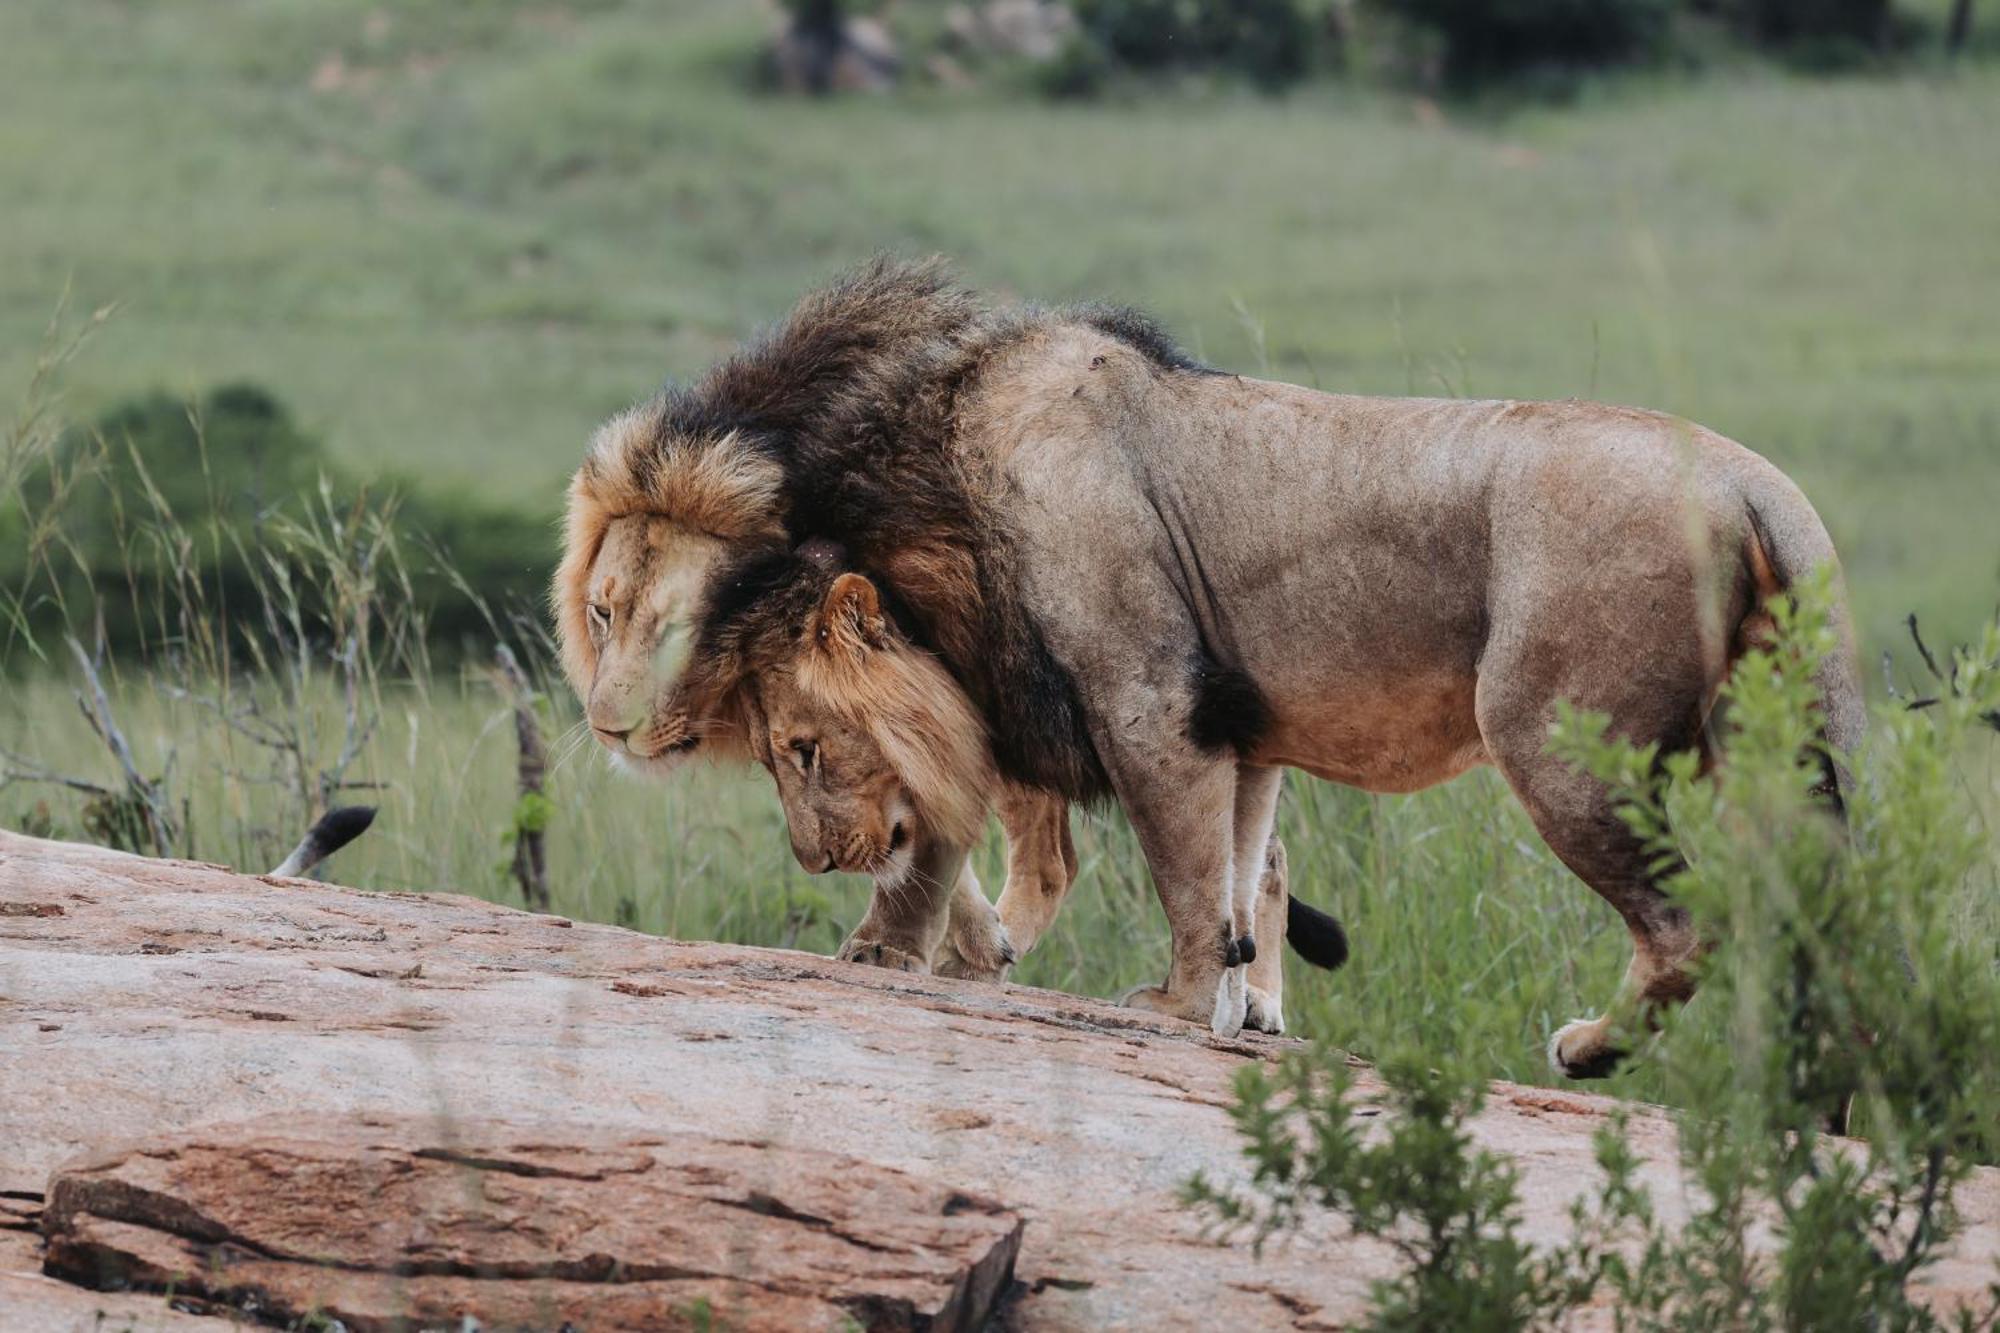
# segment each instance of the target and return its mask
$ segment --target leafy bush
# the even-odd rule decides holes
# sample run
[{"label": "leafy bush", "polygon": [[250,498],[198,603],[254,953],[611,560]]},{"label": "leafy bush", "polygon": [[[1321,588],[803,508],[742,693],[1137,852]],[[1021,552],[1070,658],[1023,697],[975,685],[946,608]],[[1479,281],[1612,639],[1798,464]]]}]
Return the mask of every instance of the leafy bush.
[{"label": "leafy bush", "polygon": [[1310,74],[1317,49],[1327,28],[1324,6],[1304,0],[1077,0],[1076,13],[1083,36],[1050,74],[1055,91],[1092,91],[1101,75],[1114,66],[1147,73],[1177,70],[1218,70],[1239,75],[1266,89],[1281,89]]},{"label": "leafy bush", "polygon": [[[1322,1050],[1281,1062],[1273,1078],[1258,1064],[1243,1070],[1232,1114],[1254,1167],[1255,1198],[1240,1196],[1198,1175],[1184,1190],[1184,1198],[1230,1226],[1250,1225],[1259,1244],[1277,1231],[1296,1226],[1312,1208],[1333,1208],[1359,1233],[1390,1242],[1409,1264],[1397,1279],[1374,1283],[1372,1329],[1410,1333],[1449,1329],[1465,1333],[1500,1333],[1543,1325],[1589,1297],[1604,1238],[1583,1224],[1573,1244],[1542,1255],[1520,1235],[1518,1179],[1507,1160],[1472,1145],[1466,1124],[1484,1103],[1485,1084],[1470,1068],[1414,1049],[1389,1056],[1379,1066],[1385,1087],[1379,1094],[1356,1098],[1353,1073],[1340,1053]],[[1366,1133],[1367,1117],[1384,1116],[1387,1130],[1379,1139]]]},{"label": "leafy bush", "polygon": [[137,398],[107,410],[89,428],[67,432],[0,502],[0,586],[16,599],[8,646],[44,639],[59,625],[83,630],[98,620],[115,651],[183,643],[197,627],[184,621],[192,613],[228,617],[259,614],[261,584],[276,577],[315,539],[397,545],[395,576],[439,645],[492,637],[487,608],[533,607],[541,595],[556,552],[553,523],[454,494],[395,482],[369,488],[352,481],[268,390],[238,383],[217,388],[191,404],[160,393]]},{"label": "leafy bush", "polygon": [[1759,45],[1778,50],[1806,62],[1827,65],[1849,63],[1858,56],[1885,48],[1894,36],[1890,0],[1715,0],[1714,11],[1743,37]]},{"label": "leafy bush", "polygon": [[1384,9],[1441,37],[1446,78],[1459,85],[1547,68],[1572,69],[1643,60],[1658,55],[1666,42],[1674,0],[1380,0]]},{"label": "leafy bush", "polygon": [[[1376,1291],[1375,1329],[1540,1327],[1607,1288],[1624,1329],[1981,1329],[2000,1321],[2000,1304],[1947,1319],[1913,1299],[1912,1284],[1953,1234],[1953,1186],[2000,1142],[2000,984],[1992,940],[1963,938],[1945,906],[1983,866],[1984,812],[1969,803],[1955,763],[1981,727],[2000,727],[2000,627],[1954,663],[1937,698],[1881,716],[1869,779],[1848,789],[1844,829],[1813,790],[1822,779],[1813,667],[1834,645],[1821,590],[1779,606],[1776,645],[1745,656],[1725,692],[1726,761],[1704,776],[1692,755],[1663,755],[1607,737],[1606,718],[1570,714],[1558,729],[1557,748],[1619,794],[1625,819],[1674,867],[1667,884],[1713,939],[1696,1008],[1670,1020],[1656,1052],[1678,1106],[1680,1155],[1693,1212],[1677,1231],[1660,1225],[1615,1122],[1597,1144],[1607,1183],[1593,1204],[1576,1206],[1571,1243],[1537,1258],[1522,1248],[1517,1194],[1507,1165],[1472,1147],[1464,1126],[1483,1096],[1477,1081],[1432,1052],[1385,1060],[1379,1106],[1395,1116],[1386,1138],[1369,1145],[1352,1126],[1353,1083],[1343,1061],[1325,1053],[1243,1073],[1235,1115],[1253,1171],[1247,1194],[1196,1179],[1188,1197],[1225,1224],[1254,1226],[1260,1236],[1293,1226],[1308,1208],[1336,1208],[1361,1232],[1393,1240],[1409,1265]],[[1821,1128],[1854,1104],[1867,1141],[1835,1148]]]}]

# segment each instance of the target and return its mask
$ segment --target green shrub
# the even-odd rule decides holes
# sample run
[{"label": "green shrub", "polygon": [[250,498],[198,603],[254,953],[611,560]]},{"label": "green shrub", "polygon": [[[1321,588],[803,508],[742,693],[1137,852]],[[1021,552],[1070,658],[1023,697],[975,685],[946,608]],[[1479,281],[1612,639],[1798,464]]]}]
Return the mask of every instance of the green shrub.
[{"label": "green shrub", "polygon": [[365,487],[346,474],[268,391],[251,384],[218,386],[194,403],[155,393],[114,406],[86,428],[71,430],[0,499],[0,587],[12,601],[5,656],[66,627],[89,636],[99,623],[114,652],[181,646],[212,622],[265,614],[262,588],[317,539],[394,545],[396,576],[437,645],[454,648],[468,638],[490,645],[493,617],[537,608],[556,554],[554,525],[547,519],[390,479]]},{"label": "green shrub", "polygon": [[1459,85],[1544,70],[1572,70],[1651,59],[1663,51],[1674,0],[1380,0],[1386,10],[1440,36],[1447,80]]},{"label": "green shrub", "polygon": [[[2000,728],[2000,627],[1955,660],[1936,699],[1880,716],[1867,780],[1847,788],[1844,827],[1813,789],[1823,779],[1813,668],[1835,645],[1821,589],[1777,607],[1776,646],[1745,655],[1724,693],[1725,759],[1705,775],[1692,755],[1664,755],[1608,737],[1606,718],[1569,714],[1558,727],[1556,748],[1619,794],[1625,820],[1658,850],[1670,889],[1713,939],[1695,1006],[1670,1019],[1654,1051],[1677,1106],[1689,1218],[1674,1231],[1660,1224],[1616,1123],[1597,1143],[1608,1185],[1574,1212],[1571,1243],[1538,1258],[1522,1249],[1517,1193],[1507,1164],[1473,1148],[1464,1128],[1483,1091],[1443,1053],[1417,1052],[1383,1062],[1388,1135],[1370,1143],[1353,1127],[1353,1082],[1343,1060],[1325,1053],[1243,1073],[1235,1116],[1252,1168],[1247,1192],[1196,1179],[1188,1197],[1224,1224],[1286,1230],[1311,1208],[1338,1209],[1360,1232],[1392,1239],[1409,1263],[1376,1291],[1375,1329],[1544,1327],[1592,1296],[1609,1296],[1623,1330],[1991,1329],[2000,1306],[1944,1317],[1915,1300],[1912,1285],[1954,1232],[1953,1186],[2000,1145],[2000,977],[1993,942],[1959,932],[1950,907],[1968,888],[1991,893],[1985,813],[1969,800],[1958,762],[1983,728]],[[1852,1105],[1866,1141],[1836,1150],[1821,1129]]]},{"label": "green shrub", "polygon": [[1052,79],[1057,90],[1094,91],[1104,67],[1118,67],[1148,73],[1178,70],[1213,70],[1237,74],[1266,89],[1281,89],[1310,74],[1318,47],[1327,29],[1324,6],[1305,0],[1077,0],[1076,14],[1082,33],[1078,48],[1060,60]]},{"label": "green shrub", "polygon": [[[1282,1061],[1273,1077],[1253,1063],[1238,1077],[1238,1100],[1231,1113],[1253,1164],[1253,1197],[1236,1194],[1197,1174],[1182,1196],[1229,1226],[1249,1226],[1258,1245],[1272,1234],[1297,1225],[1311,1208],[1334,1208],[1361,1235],[1387,1240],[1409,1264],[1397,1278],[1372,1284],[1375,1309],[1368,1328],[1389,1333],[1501,1333],[1542,1326],[1589,1297],[1603,1237],[1581,1224],[1576,1242],[1542,1255],[1521,1236],[1517,1173],[1505,1159],[1472,1144],[1466,1125],[1484,1103],[1485,1084],[1469,1066],[1414,1049],[1389,1056],[1380,1065],[1384,1086],[1379,1094],[1358,1098],[1345,1057],[1324,1049]],[[1365,1126],[1383,1116],[1384,1134],[1371,1136]]]},{"label": "green shrub", "polygon": [[1825,66],[1847,65],[1889,46],[1895,34],[1890,0],[1714,0],[1713,11],[1742,37],[1758,45],[1779,51],[1802,63]]}]

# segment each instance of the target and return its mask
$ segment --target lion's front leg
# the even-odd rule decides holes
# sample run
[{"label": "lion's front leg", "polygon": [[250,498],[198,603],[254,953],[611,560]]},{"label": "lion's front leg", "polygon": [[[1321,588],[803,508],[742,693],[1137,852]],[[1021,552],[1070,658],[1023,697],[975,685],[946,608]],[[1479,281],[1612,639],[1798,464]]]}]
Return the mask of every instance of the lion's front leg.
[{"label": "lion's front leg", "polygon": [[964,849],[920,849],[909,870],[893,881],[877,881],[865,916],[835,955],[837,959],[910,972],[929,972],[947,931],[951,895],[964,865]]},{"label": "lion's front leg", "polygon": [[1067,802],[1058,795],[1005,782],[999,789],[996,808],[1007,845],[1007,879],[998,903],[998,915],[1017,955],[1025,956],[1051,924],[1074,881],[1078,864],[1069,826]]},{"label": "lion's front leg", "polygon": [[989,981],[1000,980],[1018,957],[999,911],[985,897],[969,861],[962,868],[949,903],[946,932],[934,961],[939,976]]},{"label": "lion's front leg", "polygon": [[1244,1025],[1247,997],[1231,897],[1237,765],[1233,756],[1219,758],[1177,741],[1176,733],[1162,729],[1165,745],[1138,744],[1117,756],[1112,775],[1118,796],[1139,839],[1172,932],[1172,960],[1165,986],[1138,989],[1124,996],[1126,1004],[1208,1024],[1217,1035],[1234,1036]]}]

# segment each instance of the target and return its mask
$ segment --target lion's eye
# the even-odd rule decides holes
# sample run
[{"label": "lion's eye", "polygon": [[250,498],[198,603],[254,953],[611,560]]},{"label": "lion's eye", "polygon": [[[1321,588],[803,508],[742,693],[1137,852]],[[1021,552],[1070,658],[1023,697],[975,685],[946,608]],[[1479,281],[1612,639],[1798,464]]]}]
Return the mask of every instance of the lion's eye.
[{"label": "lion's eye", "polygon": [[587,612],[590,627],[593,633],[601,637],[609,633],[612,620],[612,609],[603,604],[593,602],[588,605]]},{"label": "lion's eye", "polygon": [[801,738],[791,740],[788,744],[793,760],[802,773],[811,774],[818,761],[818,748],[815,741]]}]

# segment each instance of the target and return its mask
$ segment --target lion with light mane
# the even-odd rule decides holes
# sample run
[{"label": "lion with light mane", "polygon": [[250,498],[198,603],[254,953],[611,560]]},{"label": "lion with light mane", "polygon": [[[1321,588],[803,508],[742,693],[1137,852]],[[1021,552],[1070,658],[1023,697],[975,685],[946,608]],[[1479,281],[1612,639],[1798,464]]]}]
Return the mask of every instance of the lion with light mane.
[{"label": "lion with light mane", "polygon": [[[797,859],[812,874],[836,870],[871,874],[876,889],[866,916],[840,951],[840,958],[909,970],[978,977],[996,975],[1015,959],[1012,941],[980,890],[964,854],[978,840],[997,781],[982,719],[937,661],[914,644],[868,578],[837,569],[838,552],[814,542],[797,555],[772,555],[757,578],[769,591],[709,627],[708,646],[743,663],[740,686],[725,710],[738,717],[749,750],[774,778]],[[1283,1032],[1279,942],[1288,937],[1306,960],[1334,968],[1346,959],[1346,939],[1338,921],[1290,898],[1283,845],[1274,837],[1262,884],[1256,930],[1273,947],[1260,953],[1248,976],[1261,1001],[1246,1023],[1264,1032]],[[1012,921],[1029,948],[1047,927],[1059,902],[1045,898],[1036,917]]]},{"label": "lion with light mane", "polygon": [[[985,723],[995,770],[1043,814],[1069,801],[1115,797],[1133,824],[1174,935],[1168,978],[1131,1001],[1232,1032],[1257,1003],[1244,970],[1259,953],[1255,915],[1284,768],[1377,792],[1412,792],[1483,764],[1500,771],[1552,852],[1621,914],[1636,946],[1619,1003],[1555,1034],[1551,1059],[1571,1076],[1603,1074],[1621,1054],[1613,1018],[1686,1000],[1702,942],[1602,786],[1547,753],[1558,703],[1606,713],[1621,737],[1714,756],[1713,699],[1733,664],[1770,626],[1766,604],[1836,558],[1822,523],[1799,491],[1771,464],[1725,437],[1664,414],[1593,404],[1369,398],[1217,373],[1188,359],[1155,324],[1126,310],[993,309],[932,267],[879,263],[807,297],[782,324],[687,387],[672,389],[605,426],[575,479],[556,605],[568,665],[600,740],[642,766],[743,740],[725,702],[748,672],[711,631],[772,590],[755,576],[758,560],[826,539],[903,610],[913,640],[934,655]],[[1848,645],[1820,670],[1828,795],[1835,804],[1864,716],[1844,607],[1835,620]],[[604,557],[635,526],[646,557],[631,569]],[[1000,914],[1018,911],[1012,869]]]}]

